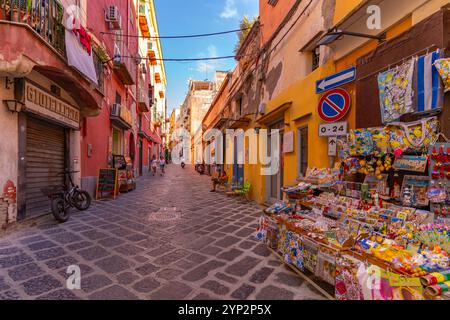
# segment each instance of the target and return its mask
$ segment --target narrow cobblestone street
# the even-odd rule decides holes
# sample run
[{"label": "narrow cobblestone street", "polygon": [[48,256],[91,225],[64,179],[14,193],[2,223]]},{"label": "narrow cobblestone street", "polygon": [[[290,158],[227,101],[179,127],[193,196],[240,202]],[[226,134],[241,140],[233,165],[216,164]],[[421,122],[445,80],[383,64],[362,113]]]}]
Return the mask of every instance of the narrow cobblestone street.
[{"label": "narrow cobblestone street", "polygon": [[[223,193],[210,193],[209,177],[197,175],[190,167],[184,170],[171,164],[165,177],[144,177],[139,180],[137,191],[122,195],[115,201],[96,202],[88,212],[82,213],[74,212],[70,222],[58,225],[51,216],[46,217],[36,226],[18,231],[0,238],[0,299],[323,299],[319,292],[283,266],[264,246],[252,239],[261,208],[257,205],[226,197]],[[79,265],[82,273],[80,290],[66,290],[66,270],[69,265]]]}]

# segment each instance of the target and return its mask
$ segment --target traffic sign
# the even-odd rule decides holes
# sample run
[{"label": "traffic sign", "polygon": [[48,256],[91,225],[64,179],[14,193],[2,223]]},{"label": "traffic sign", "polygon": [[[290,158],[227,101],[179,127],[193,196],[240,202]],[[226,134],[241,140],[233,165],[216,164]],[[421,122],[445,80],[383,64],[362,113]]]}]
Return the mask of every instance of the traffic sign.
[{"label": "traffic sign", "polygon": [[319,136],[322,137],[329,137],[342,136],[347,134],[348,130],[348,123],[346,122],[338,122],[334,123],[330,123],[322,124],[319,127]]},{"label": "traffic sign", "polygon": [[337,154],[337,137],[329,137],[328,148],[328,155],[332,157],[336,156]]},{"label": "traffic sign", "polygon": [[318,112],[320,118],[326,122],[335,122],[343,119],[350,109],[351,103],[351,96],[346,90],[338,88],[339,89],[334,89],[326,93],[321,99],[319,103]]},{"label": "traffic sign", "polygon": [[351,68],[347,69],[328,77],[321,79],[316,82],[316,93],[319,94],[353,81],[356,79],[356,66]]}]

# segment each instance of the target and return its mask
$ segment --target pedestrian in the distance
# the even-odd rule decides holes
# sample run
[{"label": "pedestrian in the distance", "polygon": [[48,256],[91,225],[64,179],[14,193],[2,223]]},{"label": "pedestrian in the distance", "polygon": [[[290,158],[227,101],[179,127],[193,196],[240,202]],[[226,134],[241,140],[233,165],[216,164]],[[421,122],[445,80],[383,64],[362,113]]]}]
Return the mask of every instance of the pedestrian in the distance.
[{"label": "pedestrian in the distance", "polygon": [[160,174],[162,177],[165,173],[165,171],[166,161],[164,157],[163,156],[160,160]]},{"label": "pedestrian in the distance", "polygon": [[152,170],[152,175],[155,176],[157,170],[158,162],[155,155],[154,154],[152,160],[151,164]]}]

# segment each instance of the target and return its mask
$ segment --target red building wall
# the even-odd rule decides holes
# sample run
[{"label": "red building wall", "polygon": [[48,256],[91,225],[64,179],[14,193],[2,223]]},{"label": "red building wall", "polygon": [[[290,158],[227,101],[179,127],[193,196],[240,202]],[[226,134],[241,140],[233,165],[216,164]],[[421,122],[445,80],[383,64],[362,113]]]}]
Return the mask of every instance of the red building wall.
[{"label": "red building wall", "polygon": [[[98,173],[98,169],[108,167],[108,154],[110,147],[110,143],[112,132],[112,127],[110,121],[110,110],[111,106],[115,101],[117,91],[121,96],[122,106],[126,106],[130,111],[132,106],[136,107],[136,101],[134,101],[131,92],[132,86],[125,86],[110,67],[104,68],[104,96],[102,106],[102,110],[99,116],[84,120],[82,124],[82,134],[81,147],[82,159],[81,163],[82,177],[95,177]],[[109,5],[116,5],[119,9],[122,19],[122,34],[127,35],[138,35],[137,27],[136,8],[134,8],[132,0],[110,1],[112,0],[97,0],[95,1],[87,1],[87,29],[94,34],[97,39],[104,43],[110,56],[114,57],[114,36],[101,33],[103,32],[110,33],[112,32],[104,18],[104,13]],[[137,130],[135,127],[125,133],[124,138],[124,154],[129,154],[130,133],[133,132],[135,144],[138,143]],[[124,37],[123,38],[131,55],[135,55],[138,50],[138,38]],[[92,144],[92,156],[88,158],[88,146]],[[138,162],[138,149],[136,145],[135,166]],[[130,19],[130,14],[135,18]],[[138,85],[134,85],[135,90]]]}]

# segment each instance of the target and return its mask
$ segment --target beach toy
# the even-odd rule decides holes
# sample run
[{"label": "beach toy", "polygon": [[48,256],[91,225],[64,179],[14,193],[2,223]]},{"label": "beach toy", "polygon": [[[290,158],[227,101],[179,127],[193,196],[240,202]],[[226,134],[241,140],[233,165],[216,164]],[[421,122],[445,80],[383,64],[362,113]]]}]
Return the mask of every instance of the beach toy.
[{"label": "beach toy", "polygon": [[450,291],[450,281],[448,281],[448,282],[431,286],[427,287],[425,290],[426,295],[430,296],[431,297],[435,297],[443,295],[445,293]]}]

